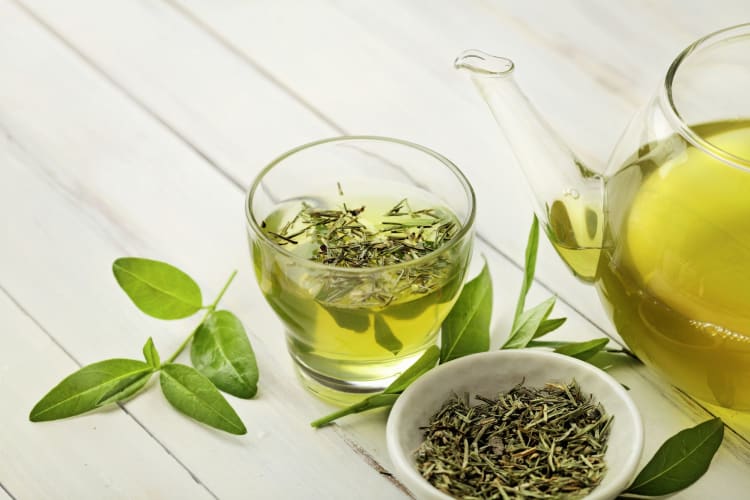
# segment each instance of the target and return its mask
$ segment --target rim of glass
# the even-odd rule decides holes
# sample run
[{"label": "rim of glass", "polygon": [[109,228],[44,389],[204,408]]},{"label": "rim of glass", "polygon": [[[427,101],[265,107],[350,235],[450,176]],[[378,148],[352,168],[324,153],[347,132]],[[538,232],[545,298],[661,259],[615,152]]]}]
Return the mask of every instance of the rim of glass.
[{"label": "rim of glass", "polygon": [[[270,246],[280,253],[307,266],[323,270],[354,274],[368,274],[390,270],[397,270],[421,264],[430,260],[456,246],[471,231],[475,219],[476,207],[476,197],[472,186],[459,168],[447,158],[431,149],[409,141],[389,137],[369,135],[345,135],[318,140],[301,145],[289,150],[276,158],[260,171],[252,183],[245,198],[245,209],[246,221],[261,242]],[[287,250],[270,239],[261,228],[251,211],[251,203],[258,188],[264,177],[275,167],[291,156],[308,149],[327,144],[348,141],[361,141],[384,142],[412,148],[428,155],[440,162],[453,174],[462,186],[470,204],[470,208],[468,216],[454,237],[448,243],[434,251],[415,259],[399,263],[374,267],[352,268],[330,265],[304,258]]]},{"label": "rim of glass", "polygon": [[702,37],[695,41],[680,52],[671,64],[665,76],[662,97],[662,108],[674,128],[694,146],[720,161],[724,163],[739,169],[750,171],[750,160],[738,156],[715,145],[693,130],[683,119],[674,101],[672,89],[675,78],[682,64],[694,53],[717,44],[718,43],[742,36],[750,36],[750,23],[743,23],[716,31]]}]

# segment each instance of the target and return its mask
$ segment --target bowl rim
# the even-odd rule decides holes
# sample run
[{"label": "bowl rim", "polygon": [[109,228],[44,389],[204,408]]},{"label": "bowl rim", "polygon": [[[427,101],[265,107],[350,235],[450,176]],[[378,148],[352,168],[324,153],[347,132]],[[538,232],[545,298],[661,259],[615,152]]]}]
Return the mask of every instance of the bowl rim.
[{"label": "bowl rim", "polygon": [[436,367],[411,384],[397,400],[391,410],[386,427],[386,441],[389,455],[397,475],[404,475],[408,477],[408,487],[418,489],[412,492],[418,498],[428,497],[451,499],[452,497],[436,489],[416,471],[409,452],[402,446],[398,439],[401,423],[414,399],[418,400],[420,394],[430,390],[434,384],[433,380],[445,378],[439,374],[466,371],[477,374],[477,363],[500,359],[517,358],[532,363],[545,363],[566,364],[583,373],[594,375],[606,384],[608,389],[624,404],[625,411],[617,414],[617,418],[630,420],[634,431],[629,441],[632,445],[623,462],[622,466],[616,470],[609,469],[607,474],[613,474],[616,478],[606,485],[600,485],[581,500],[600,500],[614,498],[625,489],[634,476],[640,461],[644,443],[644,432],[642,418],[633,400],[621,384],[606,372],[588,363],[572,357],[552,352],[532,349],[519,349],[517,350],[498,350],[468,355]]}]

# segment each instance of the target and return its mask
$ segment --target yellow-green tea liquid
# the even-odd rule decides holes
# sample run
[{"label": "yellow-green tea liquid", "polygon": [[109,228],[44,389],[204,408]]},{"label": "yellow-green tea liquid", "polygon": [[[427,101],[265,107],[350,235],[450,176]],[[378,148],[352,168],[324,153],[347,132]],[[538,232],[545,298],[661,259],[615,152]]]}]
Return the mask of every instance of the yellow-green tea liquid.
[{"label": "yellow-green tea liquid", "polygon": [[[324,399],[342,404],[347,404],[369,393],[383,390],[392,380],[417,360],[426,349],[436,343],[441,324],[455,301],[462,282],[471,245],[464,242],[423,258],[408,271],[398,269],[382,272],[375,268],[360,275],[343,273],[335,267],[318,264],[313,266],[281,254],[267,242],[255,241],[253,245],[255,272],[265,298],[285,324],[289,351],[306,386]],[[366,198],[356,196],[343,200],[349,208],[365,205],[366,223],[377,227],[386,212],[399,201],[400,197]],[[299,211],[300,202],[293,202],[280,207],[265,219],[267,231],[275,231]],[[430,200],[420,199],[412,194],[409,199],[413,208],[438,208],[441,213],[457,222],[454,215]],[[304,238],[298,245],[284,245],[285,249],[308,260],[313,249]],[[328,208],[341,205],[342,200],[337,196],[315,200],[316,205]],[[411,283],[409,278],[415,274],[430,273],[426,286]],[[385,299],[375,295],[384,289],[391,295]]]},{"label": "yellow-green tea liquid", "polygon": [[[674,385],[708,402],[739,410],[750,410],[750,170],[729,166],[676,136],[666,141],[645,146],[617,173],[607,181],[606,224],[598,250],[590,249],[590,259],[574,263],[596,284],[620,335],[646,363],[657,368]],[[727,121],[696,126],[694,130],[709,142],[750,164],[750,121]],[[564,250],[576,252],[575,245]]]}]

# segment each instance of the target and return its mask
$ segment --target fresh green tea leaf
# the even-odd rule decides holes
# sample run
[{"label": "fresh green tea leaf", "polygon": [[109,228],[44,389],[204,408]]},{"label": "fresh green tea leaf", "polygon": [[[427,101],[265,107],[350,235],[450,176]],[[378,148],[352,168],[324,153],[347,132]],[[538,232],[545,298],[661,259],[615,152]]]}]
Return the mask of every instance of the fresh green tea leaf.
[{"label": "fresh green tea leaf", "polygon": [[112,403],[124,401],[134,396],[144,388],[151,378],[153,371],[146,373],[135,379],[128,385],[122,388],[119,387],[113,388],[113,390],[103,395],[97,405],[99,407]]},{"label": "fresh green tea leaf", "polygon": [[142,350],[143,352],[144,358],[153,368],[158,369],[161,363],[160,357],[151,337],[149,337]]},{"label": "fresh green tea leaf", "polygon": [[381,393],[367,398],[359,402],[330,414],[312,422],[311,427],[318,428],[324,426],[344,416],[362,412],[381,407],[389,407],[393,405],[398,398],[400,394],[389,394]]},{"label": "fresh green tea leaf", "polygon": [[486,261],[479,275],[467,283],[461,292],[457,301],[442,324],[440,362],[443,363],[472,353],[483,352],[489,350],[490,325],[492,310],[492,283]]},{"label": "fresh green tea leaf", "polygon": [[311,423],[312,426],[317,428],[328,424],[341,417],[379,407],[390,406],[395,402],[401,392],[402,392],[412,383],[436,365],[439,359],[440,349],[436,346],[430,346],[416,362],[405,371],[380,394],[371,396],[359,402],[328,415]]},{"label": "fresh green tea leaf", "polygon": [[194,367],[214,383],[218,389],[241,398],[251,398],[256,394],[259,374],[254,353],[242,323],[235,315],[228,311],[222,310],[211,313],[196,331],[191,348],[191,360]]},{"label": "fresh green tea leaf", "polygon": [[534,335],[538,330],[543,321],[547,319],[553,308],[557,297],[551,297],[529,310],[523,312],[518,320],[518,324],[502,347],[502,349],[513,349],[524,348],[534,337]]},{"label": "fresh green tea leaf", "polygon": [[521,288],[515,311],[513,324],[511,330],[516,330],[519,325],[520,320],[525,307],[525,300],[534,278],[538,247],[539,235],[539,227],[538,218],[534,215],[527,242],[525,254],[525,261],[524,274]]},{"label": "fresh green tea leaf", "polygon": [[525,346],[531,348],[540,347],[556,349],[563,346],[566,346],[576,342],[568,341],[547,341],[532,340]]},{"label": "fresh green tea leaf", "polygon": [[205,424],[233,434],[246,434],[246,428],[237,414],[208,378],[189,366],[169,363],[162,367],[160,380],[163,393],[172,406],[179,411],[196,420]]},{"label": "fresh green tea leaf", "polygon": [[[148,380],[143,381],[144,377],[152,373],[152,367],[142,361],[127,359],[111,359],[87,365],[64,379],[38,402],[30,412],[29,419],[33,422],[55,420],[80,414],[96,408],[106,403],[127,397],[128,390],[133,386],[142,387]],[[112,399],[116,395],[120,395],[117,399]]]},{"label": "fresh green tea leaf", "polygon": [[420,357],[420,358],[405,371],[384,390],[384,394],[399,394],[405,390],[412,383],[435,366],[439,360],[440,350],[437,346],[430,346]]},{"label": "fresh green tea leaf", "polygon": [[591,340],[579,342],[571,342],[556,348],[555,352],[586,361],[604,349],[609,342],[609,338],[599,338]]},{"label": "fresh green tea leaf", "polygon": [[387,323],[380,314],[375,314],[374,326],[375,328],[375,339],[377,344],[391,352],[394,356],[398,354],[403,347],[402,342],[395,336]]},{"label": "fresh green tea leaf", "polygon": [[190,316],[202,308],[202,298],[200,289],[194,280],[182,271],[171,265],[163,262],[148,259],[127,257],[118,259],[113,264],[113,271],[116,279],[121,287],[141,311],[159,319],[178,319]]},{"label": "fresh green tea leaf", "polygon": [[545,319],[540,325],[534,335],[533,339],[539,338],[561,327],[568,319],[563,317],[564,318]]},{"label": "fresh green tea leaf", "polygon": [[724,424],[719,418],[714,418],[691,428],[680,431],[663,443],[652,458],[640,472],[626,492],[639,495],[654,496],[666,495],[683,489],[695,482],[706,472],[715,453],[721,444],[723,438]]}]

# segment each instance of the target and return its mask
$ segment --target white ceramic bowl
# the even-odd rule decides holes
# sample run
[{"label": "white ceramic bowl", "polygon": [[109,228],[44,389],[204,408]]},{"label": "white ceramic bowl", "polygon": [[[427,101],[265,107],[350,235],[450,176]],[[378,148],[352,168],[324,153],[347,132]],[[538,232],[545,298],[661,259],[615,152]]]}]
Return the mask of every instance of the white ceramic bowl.
[{"label": "white ceramic bowl", "polygon": [[389,416],[386,433],[388,449],[397,477],[420,499],[442,500],[452,498],[429,484],[416,469],[414,453],[424,439],[421,429],[453,394],[472,393],[491,397],[508,390],[523,381],[524,385],[540,387],[548,382],[567,383],[575,378],[584,394],[592,394],[603,406],[607,413],[614,416],[606,454],[607,471],[601,483],[584,499],[589,500],[614,499],[634,478],[643,446],[643,430],[641,418],[635,405],[625,389],[609,375],[592,365],[570,357],[544,351],[526,349],[497,351],[471,355],[447,363],[432,370],[413,383],[398,399]]}]

